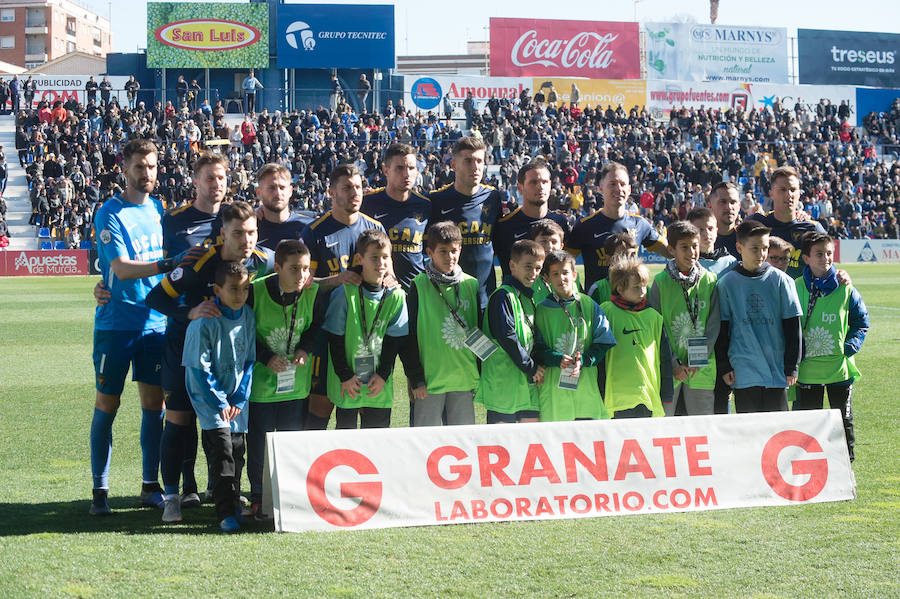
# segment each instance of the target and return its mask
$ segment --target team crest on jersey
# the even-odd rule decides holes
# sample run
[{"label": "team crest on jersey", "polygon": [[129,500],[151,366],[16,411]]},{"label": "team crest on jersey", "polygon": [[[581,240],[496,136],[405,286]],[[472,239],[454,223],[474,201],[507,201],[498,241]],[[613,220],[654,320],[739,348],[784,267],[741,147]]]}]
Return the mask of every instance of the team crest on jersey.
[{"label": "team crest on jersey", "polygon": [[184,271],[180,266],[172,270],[169,276],[170,280],[175,281],[179,280],[183,277]]},{"label": "team crest on jersey", "polygon": [[[277,353],[286,359],[291,359],[300,340],[300,335],[295,333],[292,337],[290,347],[288,347],[288,342],[289,330],[285,327],[279,327],[272,330],[266,337],[266,343],[270,350]],[[300,317],[297,321],[296,326],[298,331],[302,331],[305,323],[305,317]]]},{"label": "team crest on jersey", "polygon": [[687,312],[683,312],[673,319],[672,326],[672,334],[675,338],[676,343],[679,348],[686,351],[688,338],[695,337],[702,337],[705,333],[705,329],[699,321],[695,326]]},{"label": "team crest on jersey", "polygon": [[804,338],[805,357],[809,358],[832,355],[834,348],[834,340],[831,334],[823,327],[814,327],[807,332]]},{"label": "team crest on jersey", "polygon": [[99,238],[102,243],[106,244],[110,243],[112,238],[111,233],[108,229],[104,229],[99,233]]}]

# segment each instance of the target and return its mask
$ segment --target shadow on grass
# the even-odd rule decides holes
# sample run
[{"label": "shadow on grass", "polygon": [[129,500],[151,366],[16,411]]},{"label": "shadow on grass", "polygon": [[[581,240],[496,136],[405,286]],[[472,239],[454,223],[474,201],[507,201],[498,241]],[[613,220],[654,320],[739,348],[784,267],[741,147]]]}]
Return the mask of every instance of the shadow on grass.
[{"label": "shadow on grass", "polygon": [[[213,506],[209,505],[183,510],[184,521],[179,524],[166,524],[161,521],[162,510],[138,507],[138,497],[110,497],[110,505],[113,511],[112,515],[104,517],[91,516],[88,512],[90,501],[86,499],[82,501],[35,503],[0,503],[0,512],[6,515],[0,522],[0,537],[49,534],[107,533],[112,532],[139,535],[149,534],[192,535],[222,534],[217,523]],[[261,534],[275,531],[272,522],[259,522],[252,520],[242,527],[241,534]]]}]

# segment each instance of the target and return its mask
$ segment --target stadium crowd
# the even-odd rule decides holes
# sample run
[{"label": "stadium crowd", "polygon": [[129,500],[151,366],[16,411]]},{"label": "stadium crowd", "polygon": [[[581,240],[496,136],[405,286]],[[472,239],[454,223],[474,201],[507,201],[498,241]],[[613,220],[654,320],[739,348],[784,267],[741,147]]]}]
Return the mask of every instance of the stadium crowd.
[{"label": "stadium crowd", "polygon": [[[629,208],[647,217],[659,231],[705,201],[714,185],[725,178],[740,186],[742,215],[771,210],[771,173],[780,165],[794,166],[800,172],[805,212],[836,238],[898,238],[896,215],[900,198],[900,163],[876,158],[875,145],[882,144],[889,159],[896,150],[900,100],[889,113],[867,115],[861,138],[846,104],[836,106],[823,98],[809,114],[800,103],[786,107],[776,100],[771,107],[745,112],[682,108],[661,123],[639,108],[552,105],[524,93],[517,101],[492,98],[483,111],[467,103],[465,116],[472,135],[488,145],[488,182],[507,194],[503,212],[513,210],[519,199],[515,186],[517,169],[540,153],[548,160],[552,178],[550,209],[566,214],[571,224],[600,208],[598,173],[611,159],[627,165],[634,188]],[[85,106],[72,99],[17,112],[16,146],[20,165],[26,168],[35,225],[49,227],[56,240],[65,240],[73,247],[90,236],[92,218],[101,202],[123,187],[119,153],[127,140],[136,137],[154,138],[163,147],[157,192],[171,208],[191,201],[195,193],[188,167],[209,142],[221,143],[231,165],[230,184],[233,197],[254,201],[254,172],[267,161],[284,165],[292,172],[292,209],[321,214],[329,208],[327,173],[339,162],[355,162],[364,176],[364,185],[373,189],[384,185],[380,155],[392,140],[417,146],[418,189],[425,193],[451,182],[450,148],[464,133],[458,123],[436,112],[415,112],[392,100],[379,112],[355,112],[342,95],[331,107],[247,115],[239,126],[229,127],[221,100],[214,107],[194,96],[152,105],[120,105],[114,95],[108,102],[94,98]]]}]

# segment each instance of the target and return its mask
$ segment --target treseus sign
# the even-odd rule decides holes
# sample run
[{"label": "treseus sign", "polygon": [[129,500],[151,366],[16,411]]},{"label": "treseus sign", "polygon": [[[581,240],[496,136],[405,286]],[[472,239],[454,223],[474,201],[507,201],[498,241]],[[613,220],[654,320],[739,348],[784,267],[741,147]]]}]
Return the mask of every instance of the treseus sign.
[{"label": "treseus sign", "polygon": [[490,70],[492,76],[547,76],[584,77],[596,79],[640,79],[639,32],[638,23],[529,19],[490,18]]},{"label": "treseus sign", "polygon": [[876,87],[900,87],[900,34],[845,31],[798,29],[798,66],[800,83],[864,85]]},{"label": "treseus sign", "polygon": [[277,68],[395,68],[395,47],[394,6],[307,4],[278,4]]},{"label": "treseus sign", "polygon": [[785,413],[533,424],[513,427],[477,426],[267,434],[264,502],[274,515],[276,531],[336,530],[499,521],[575,518],[704,510],[854,499],[855,488],[839,412],[821,410]]}]

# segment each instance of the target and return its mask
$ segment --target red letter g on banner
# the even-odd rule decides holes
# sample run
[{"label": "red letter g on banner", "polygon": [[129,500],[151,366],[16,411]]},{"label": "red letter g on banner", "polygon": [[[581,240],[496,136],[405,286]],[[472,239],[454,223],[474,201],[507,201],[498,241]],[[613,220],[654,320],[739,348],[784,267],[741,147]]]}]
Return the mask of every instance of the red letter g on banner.
[{"label": "red letter g on banner", "polygon": [[307,478],[307,489],[309,500],[316,514],[330,524],[343,527],[357,526],[369,520],[378,510],[382,497],[382,482],[344,482],[340,484],[341,498],[359,498],[361,503],[356,507],[348,510],[338,508],[330,502],[325,491],[325,479],[334,468],[347,465],[361,475],[379,474],[377,468],[367,457],[358,452],[350,450],[334,450],[321,455],[310,467]]},{"label": "red letter g on banner", "polygon": [[809,480],[802,485],[792,485],[784,479],[778,467],[778,459],[781,452],[787,447],[799,447],[810,453],[815,452],[819,453],[824,452],[815,438],[799,431],[791,430],[778,433],[771,438],[764,447],[761,460],[762,472],[767,483],[779,496],[792,501],[806,501],[813,498],[821,492],[827,482],[828,474],[828,464],[825,458],[798,460],[792,461],[792,474],[796,476],[806,474],[810,475]]}]

